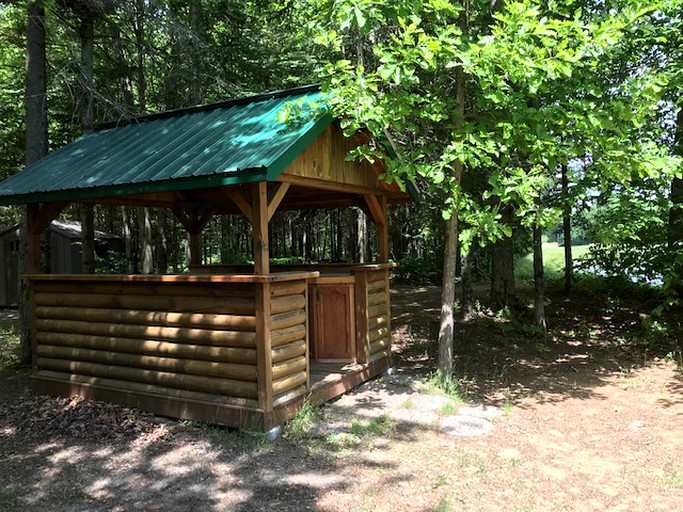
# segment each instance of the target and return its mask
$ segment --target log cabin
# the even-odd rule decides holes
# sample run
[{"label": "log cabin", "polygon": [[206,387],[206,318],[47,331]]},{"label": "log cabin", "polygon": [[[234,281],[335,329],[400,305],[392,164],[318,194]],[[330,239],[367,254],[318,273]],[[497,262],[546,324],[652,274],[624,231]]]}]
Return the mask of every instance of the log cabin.
[{"label": "log cabin", "polygon": [[[349,151],[370,139],[368,133],[345,138],[338,123],[324,107],[324,97],[315,85],[225,102],[145,116],[127,122],[105,125],[50,154],[0,184],[0,205],[27,205],[28,259],[31,321],[32,387],[35,392],[100,399],[168,416],[266,431],[294,415],[305,399],[324,402],[387,370],[391,361],[389,273],[393,265],[389,260],[387,206],[417,198],[417,191],[410,182],[404,190],[381,179],[383,164],[348,160]],[[69,203],[159,207],[171,210],[188,233],[192,272],[173,275],[81,275],[40,273],[40,235]],[[276,210],[351,207],[360,207],[376,225],[378,254],[374,263],[275,267],[269,260],[268,225]],[[243,214],[253,226],[253,266],[201,265],[201,233],[213,215]],[[282,121],[280,113],[293,102],[309,114],[292,123]]]}]

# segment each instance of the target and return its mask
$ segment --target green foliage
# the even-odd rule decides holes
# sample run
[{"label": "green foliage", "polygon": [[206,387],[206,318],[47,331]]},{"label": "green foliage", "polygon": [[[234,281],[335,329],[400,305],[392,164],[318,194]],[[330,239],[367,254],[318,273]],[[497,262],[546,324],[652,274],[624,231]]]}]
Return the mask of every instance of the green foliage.
[{"label": "green foliage", "polygon": [[396,422],[390,418],[387,414],[383,414],[376,418],[366,421],[362,421],[354,418],[352,421],[350,433],[355,436],[360,437],[369,435],[373,436],[382,435],[390,435],[396,430]]},{"label": "green foliage", "polygon": [[309,434],[311,428],[321,419],[322,415],[319,407],[313,405],[305,399],[300,408],[292,419],[288,421],[285,427],[286,437],[295,441],[299,441]]},{"label": "green foliage", "polygon": [[0,370],[10,367],[14,367],[18,365],[20,361],[20,338],[18,329],[14,324],[3,322],[0,325]]},{"label": "green foliage", "polygon": [[443,264],[443,254],[436,254],[431,252],[423,257],[412,255],[408,255],[400,261],[393,275],[397,282],[409,284],[421,285],[430,284],[438,284],[441,279]]}]

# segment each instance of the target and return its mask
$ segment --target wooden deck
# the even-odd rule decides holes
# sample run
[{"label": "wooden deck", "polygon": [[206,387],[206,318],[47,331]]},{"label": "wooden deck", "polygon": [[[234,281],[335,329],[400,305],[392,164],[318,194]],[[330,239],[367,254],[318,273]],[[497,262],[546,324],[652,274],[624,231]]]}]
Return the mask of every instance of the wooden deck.
[{"label": "wooden deck", "polygon": [[369,365],[342,363],[330,363],[310,362],[310,369],[311,389],[310,394],[312,402],[323,402],[341,395],[347,392],[368,380],[379,375],[390,367],[390,359],[386,358]]}]

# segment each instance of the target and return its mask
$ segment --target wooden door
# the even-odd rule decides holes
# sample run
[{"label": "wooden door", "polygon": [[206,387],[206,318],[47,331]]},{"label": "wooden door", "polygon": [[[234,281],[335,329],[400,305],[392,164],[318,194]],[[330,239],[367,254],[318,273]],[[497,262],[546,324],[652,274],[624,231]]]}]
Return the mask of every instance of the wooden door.
[{"label": "wooden door", "polygon": [[353,286],[346,284],[338,285],[318,285],[314,287],[314,328],[315,358],[319,360],[330,360],[349,361],[354,359],[355,351],[355,331],[353,293]]}]

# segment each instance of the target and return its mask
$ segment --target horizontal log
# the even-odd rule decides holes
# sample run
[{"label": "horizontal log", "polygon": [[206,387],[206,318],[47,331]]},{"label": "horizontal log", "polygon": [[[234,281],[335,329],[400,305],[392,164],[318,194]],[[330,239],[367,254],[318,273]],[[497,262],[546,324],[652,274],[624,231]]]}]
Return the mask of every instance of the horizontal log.
[{"label": "horizontal log", "polygon": [[306,372],[308,363],[305,356],[299,356],[273,365],[272,370],[273,376],[273,380],[277,380],[300,372]]},{"label": "horizontal log", "polygon": [[274,397],[273,404],[274,407],[284,404],[301,396],[306,394],[308,390],[306,386],[304,385],[291,390],[280,396]]},{"label": "horizontal log", "polygon": [[307,347],[306,339],[301,339],[294,342],[282,345],[271,350],[273,364],[301,355],[306,355]]},{"label": "horizontal log", "polygon": [[101,282],[35,281],[34,286],[37,293],[64,293],[110,295],[141,295],[164,296],[205,297],[230,298],[253,298],[255,294],[254,284],[228,283],[145,283],[123,282]]},{"label": "horizontal log", "polygon": [[289,375],[283,378],[273,381],[273,396],[277,396],[282,394],[292,389],[302,385],[306,384],[308,380],[306,372],[304,371],[291,375]]},{"label": "horizontal log", "polygon": [[76,361],[86,361],[111,365],[150,369],[176,373],[242,380],[256,382],[256,365],[236,364],[145,355],[124,353],[89,349],[47,345],[38,345],[37,350],[38,355],[50,358],[66,359]]},{"label": "horizontal log", "polygon": [[369,358],[369,363],[374,363],[382,359],[389,358],[391,357],[391,351],[387,349],[385,349],[378,352],[374,353],[371,354]]},{"label": "horizontal log", "polygon": [[97,308],[65,307],[41,306],[36,309],[37,318],[71,320],[133,324],[208,328],[220,330],[255,331],[255,317],[240,315],[218,315],[214,314],[132,310],[124,310]]},{"label": "horizontal log", "polygon": [[[39,369],[50,370],[133,382],[150,384],[187,390],[220,394],[237,397],[255,399],[257,395],[256,383],[237,380],[221,379],[210,377],[205,377],[142,369],[108,365],[96,363],[40,357],[36,360]],[[122,389],[126,388],[122,385]]]},{"label": "horizontal log", "polygon": [[374,306],[368,307],[368,318],[371,319],[376,317],[385,316],[387,313],[387,305],[385,304],[380,304]]},{"label": "horizontal log", "polygon": [[114,324],[95,322],[86,322],[67,320],[37,319],[34,326],[40,331],[85,334],[100,336],[109,336],[125,338],[148,339],[155,339],[180,343],[185,342],[201,344],[214,344],[223,346],[242,347],[256,347],[256,333],[239,331],[220,331],[205,329],[199,329],[137,325],[129,324]]},{"label": "horizontal log", "polygon": [[381,327],[375,329],[369,330],[368,335],[369,341],[371,342],[375,341],[379,339],[388,339],[389,335],[389,331],[387,327]]},{"label": "horizontal log", "polygon": [[381,291],[385,293],[387,289],[387,285],[386,281],[382,280],[377,280],[379,281],[373,281],[368,283],[367,288],[369,294],[370,294]]},{"label": "horizontal log", "polygon": [[271,284],[271,297],[277,297],[286,295],[299,294],[305,294],[307,287],[307,281],[291,281],[293,282],[275,283]]},{"label": "horizontal log", "polygon": [[40,378],[90,385],[108,388],[127,394],[131,392],[150,393],[157,394],[163,397],[168,397],[242,407],[251,408],[255,409],[258,405],[256,400],[233,397],[208,393],[204,393],[133,382],[111,379],[44,370],[40,370],[35,375]]},{"label": "horizontal log", "polygon": [[374,354],[380,352],[384,350],[390,350],[391,345],[388,339],[379,339],[375,341],[370,343],[370,354]]},{"label": "horizontal log", "polygon": [[137,339],[50,332],[37,332],[36,337],[39,344],[69,346],[75,348],[84,348],[106,350],[125,353],[154,355],[201,360],[243,364],[256,364],[256,350],[252,348],[220,347],[216,346],[166,342],[162,341],[145,339]]},{"label": "horizontal log", "polygon": [[271,314],[274,315],[290,311],[302,309],[306,308],[306,297],[302,294],[297,294],[295,295],[287,295],[273,298],[271,301]]},{"label": "horizontal log", "polygon": [[210,297],[190,297],[131,295],[72,294],[57,293],[40,293],[35,294],[36,306],[57,306],[120,309],[181,312],[245,315],[255,315],[255,303],[253,299],[241,298],[233,298],[226,300]]},{"label": "horizontal log", "polygon": [[388,277],[388,271],[386,270],[375,270],[367,272],[367,279],[369,282],[382,281],[386,281]]},{"label": "horizontal log", "polygon": [[372,306],[373,305],[383,304],[387,303],[388,299],[387,293],[383,290],[381,291],[372,293],[368,295],[368,305]]},{"label": "horizontal log", "polygon": [[381,327],[387,326],[388,325],[386,316],[378,316],[371,318],[368,322],[368,329],[375,329]]},{"label": "horizontal log", "polygon": [[305,339],[306,335],[306,327],[302,324],[271,332],[271,346],[276,347],[302,339]]},{"label": "horizontal log", "polygon": [[303,309],[299,309],[291,311],[271,316],[271,329],[276,330],[300,324],[304,324],[306,320],[306,311]]}]

